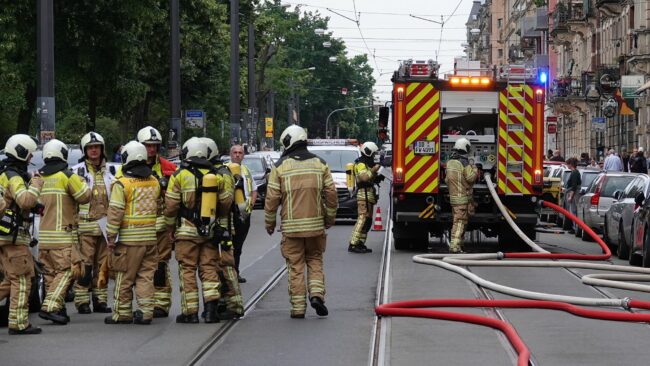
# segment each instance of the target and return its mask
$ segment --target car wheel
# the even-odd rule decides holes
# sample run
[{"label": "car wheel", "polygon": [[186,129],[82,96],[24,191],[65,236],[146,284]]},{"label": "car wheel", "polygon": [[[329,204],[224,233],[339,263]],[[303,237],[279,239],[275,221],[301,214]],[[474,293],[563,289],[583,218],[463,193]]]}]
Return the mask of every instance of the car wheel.
[{"label": "car wheel", "polygon": [[634,253],[634,249],[630,247],[628,259],[628,263],[633,266],[640,266],[642,265],[645,254],[646,241],[648,233],[647,227],[644,228],[643,242],[640,244],[642,245],[641,250],[642,255],[640,256]]},{"label": "car wheel", "polygon": [[611,249],[612,245],[610,240],[609,239],[608,231],[607,216],[605,218],[605,222],[603,230],[603,240],[607,246]]},{"label": "car wheel", "polygon": [[584,241],[589,242],[593,242],[594,240],[588,232],[584,230],[581,230],[581,233],[580,238]]},{"label": "car wheel", "polygon": [[650,268],[650,236],[646,230],[644,236],[643,249],[642,266],[646,268]]},{"label": "car wheel", "polygon": [[617,255],[619,259],[628,259],[630,250],[626,242],[622,226],[619,226],[619,242],[617,251]]},{"label": "car wheel", "polygon": [[563,216],[562,227],[563,230],[570,230],[573,226],[573,221],[569,218],[565,216]]}]

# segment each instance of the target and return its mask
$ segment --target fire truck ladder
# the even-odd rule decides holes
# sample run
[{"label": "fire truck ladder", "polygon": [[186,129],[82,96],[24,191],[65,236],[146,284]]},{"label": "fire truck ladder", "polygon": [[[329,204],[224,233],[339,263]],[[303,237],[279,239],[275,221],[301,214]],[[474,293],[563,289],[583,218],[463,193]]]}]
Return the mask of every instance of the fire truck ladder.
[{"label": "fire truck ladder", "polygon": [[524,126],[525,114],[525,104],[527,69],[525,66],[509,66],[507,78],[507,88],[506,92],[507,102],[507,113],[506,168],[506,187],[518,187],[518,189],[506,188],[506,194],[511,195],[522,195],[524,184],[524,153],[525,149],[524,142],[525,124]]}]

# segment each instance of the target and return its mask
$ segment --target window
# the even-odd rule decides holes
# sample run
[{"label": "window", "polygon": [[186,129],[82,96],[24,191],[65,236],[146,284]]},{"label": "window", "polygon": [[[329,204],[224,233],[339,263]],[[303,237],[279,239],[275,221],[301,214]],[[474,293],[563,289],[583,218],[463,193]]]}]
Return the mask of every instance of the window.
[{"label": "window", "polygon": [[502,18],[498,18],[497,21],[497,28],[500,29],[502,28]]},{"label": "window", "polygon": [[498,57],[501,58],[503,57],[503,49],[498,49]]}]

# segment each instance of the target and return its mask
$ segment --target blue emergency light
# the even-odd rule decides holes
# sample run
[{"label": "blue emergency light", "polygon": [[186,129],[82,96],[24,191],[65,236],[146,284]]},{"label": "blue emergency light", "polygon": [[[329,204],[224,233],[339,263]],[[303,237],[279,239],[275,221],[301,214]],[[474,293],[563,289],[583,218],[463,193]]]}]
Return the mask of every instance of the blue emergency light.
[{"label": "blue emergency light", "polygon": [[547,73],[545,71],[541,71],[539,74],[539,82],[542,84],[546,84],[547,80]]}]

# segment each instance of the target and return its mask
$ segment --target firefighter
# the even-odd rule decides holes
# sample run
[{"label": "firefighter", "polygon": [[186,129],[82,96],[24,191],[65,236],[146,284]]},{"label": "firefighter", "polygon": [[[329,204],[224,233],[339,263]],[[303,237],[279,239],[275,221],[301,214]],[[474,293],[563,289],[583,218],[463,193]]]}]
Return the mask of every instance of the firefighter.
[{"label": "firefighter", "polygon": [[238,212],[234,204],[234,191],[235,185],[232,172],[229,168],[223,164],[219,157],[217,144],[211,138],[201,138],[200,141],[204,142],[208,149],[208,158],[216,171],[215,173],[223,180],[223,188],[218,195],[218,204],[216,225],[220,225],[218,229],[227,233],[225,239],[222,234],[222,241],[219,245],[221,246],[220,279],[222,283],[220,305],[217,309],[219,314],[219,319],[234,319],[243,316],[244,310],[242,297],[238,279],[238,273],[235,267],[235,261],[233,245],[233,239],[235,234],[234,227],[234,221],[238,219]]},{"label": "firefighter", "polygon": [[72,170],[84,179],[90,187],[92,196],[89,203],[80,205],[79,210],[79,250],[83,266],[83,277],[76,279],[74,288],[75,296],[75,306],[80,314],[91,314],[90,302],[91,298],[89,291],[92,291],[92,297],[93,311],[97,313],[110,313],[111,309],[107,305],[108,299],[107,286],[98,287],[97,280],[100,267],[108,254],[106,238],[106,218],[110,195],[110,186],[113,175],[106,166],[105,142],[102,136],[95,132],[89,132],[81,138],[80,146],[84,154],[83,161],[73,167]]},{"label": "firefighter", "polygon": [[12,335],[41,334],[41,328],[32,326],[29,321],[28,314],[28,300],[31,288],[31,278],[35,275],[33,258],[29,249],[31,238],[29,232],[29,212],[36,207],[43,182],[39,177],[30,180],[27,167],[37,146],[36,142],[28,135],[18,134],[12,136],[7,140],[4,151],[7,157],[1,164],[0,175],[0,185],[4,200],[4,207],[0,228],[0,260],[4,273],[4,278],[0,285],[0,300],[7,298],[11,294],[9,305],[8,333]]},{"label": "firefighter", "polygon": [[73,279],[72,272],[72,250],[78,251],[77,213],[79,209],[78,205],[89,203],[92,194],[85,181],[68,169],[68,146],[61,141],[54,139],[43,145],[43,156],[45,164],[39,171],[43,181],[43,185],[40,200],[44,207],[39,229],[39,261],[43,263],[46,289],[47,294],[39,314],[42,319],[50,320],[56,324],[64,325],[69,322],[65,306],[64,296]]},{"label": "firefighter", "polygon": [[[179,268],[182,314],[177,315],[176,323],[198,323],[199,297],[196,276],[197,269],[202,285],[203,300],[205,304],[204,318],[206,323],[215,323],[220,321],[217,312],[217,304],[220,297],[219,262],[220,258],[219,245],[212,245],[209,227],[202,222],[200,217],[201,201],[206,193],[202,193],[203,177],[214,170],[212,165],[207,159],[207,146],[197,138],[188,140],[183,146],[182,153],[184,160],[179,170],[172,175],[165,198],[165,209],[164,213],[169,237],[175,239],[175,250]],[[217,176],[217,190],[223,189],[223,180]]]},{"label": "firefighter", "polygon": [[159,180],[161,188],[161,195],[159,199],[159,210],[156,223],[157,242],[159,257],[158,265],[154,279],[156,303],[154,309],[154,318],[160,318],[167,317],[171,306],[171,274],[169,268],[169,260],[171,259],[172,247],[172,243],[166,232],[166,227],[163,213],[164,209],[164,196],[171,176],[177,169],[176,165],[159,155],[160,149],[162,142],[162,136],[158,130],[150,126],[140,129],[137,135],[137,140],[145,146],[147,150],[147,164],[152,170],[152,174]]},{"label": "firefighter", "polygon": [[471,148],[471,144],[469,140],[465,138],[459,138],[455,143],[452,153],[446,165],[446,172],[445,181],[448,186],[451,204],[452,208],[453,222],[451,234],[450,249],[450,253],[462,253],[463,247],[463,239],[466,225],[471,214],[474,210],[474,204],[472,196],[474,182],[478,179],[478,168],[474,165],[471,166],[467,156]]},{"label": "firefighter", "polygon": [[306,263],[310,304],[319,316],[328,316],[328,311],[325,305],[325,282],[323,270],[323,255],[326,245],[326,237],[325,230],[334,224],[338,205],[337,192],[329,168],[325,162],[307,150],[307,135],[304,129],[296,125],[291,125],[284,130],[280,139],[285,149],[280,159],[272,170],[268,182],[265,204],[265,224],[268,234],[272,235],[276,226],[276,213],[281,204],[281,228],[282,232],[281,253],[286,260],[289,276],[289,291],[291,307],[290,318],[304,318],[306,309],[306,297],[304,272]]},{"label": "firefighter", "polygon": [[[121,176],[113,182],[107,217],[107,229],[110,267],[115,273],[115,281],[113,315],[105,317],[104,324],[132,324],[151,325],[155,303],[153,278],[158,264],[157,241],[155,228],[159,202],[160,185],[147,164],[147,150],[144,145],[136,141],[131,141],[122,148],[122,163]],[[133,287],[135,291],[139,309],[132,313]]]},{"label": "firefighter", "polygon": [[365,243],[367,234],[371,227],[373,207],[377,202],[377,192],[375,188],[375,184],[379,183],[380,177],[377,173],[380,168],[380,164],[375,164],[374,157],[378,150],[377,144],[370,142],[366,142],[361,147],[361,156],[355,160],[353,171],[357,188],[357,199],[358,217],[351,236],[348,251],[354,253],[369,253],[373,250],[366,247]]}]

